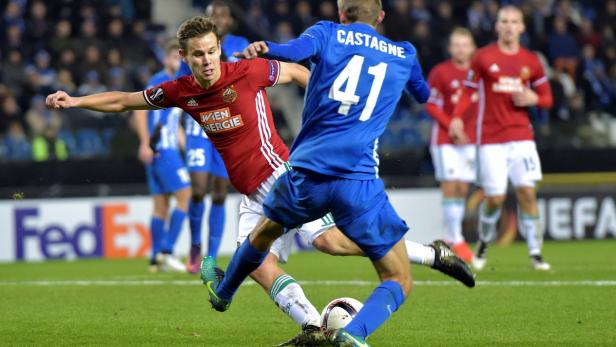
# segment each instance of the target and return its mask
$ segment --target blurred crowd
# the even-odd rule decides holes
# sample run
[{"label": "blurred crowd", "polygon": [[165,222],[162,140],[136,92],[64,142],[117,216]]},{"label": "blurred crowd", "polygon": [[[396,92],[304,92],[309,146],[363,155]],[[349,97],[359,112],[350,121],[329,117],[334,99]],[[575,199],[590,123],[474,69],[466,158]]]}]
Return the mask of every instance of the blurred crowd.
[{"label": "blurred crowd", "polygon": [[[159,69],[165,33],[173,33],[176,28],[163,28],[152,21],[151,0],[55,0],[0,0],[0,8],[4,9],[0,23],[0,31],[4,36],[0,44],[0,160],[43,160],[88,157],[109,155],[120,131],[126,128],[126,118],[102,116],[85,111],[55,112],[44,108],[44,96],[51,91],[61,89],[76,95],[112,90],[140,90],[151,75]],[[493,27],[497,10],[501,3],[514,3],[524,10],[527,30],[523,38],[523,45],[541,54],[555,97],[555,106],[548,112],[532,111],[539,146],[603,146],[614,145],[616,126],[616,1],[525,0],[511,1],[481,0],[383,0],[387,18],[378,30],[394,40],[408,40],[416,46],[426,77],[432,67],[446,58],[447,35],[456,25],[471,28],[479,47],[494,40]],[[322,19],[337,21],[336,1],[278,0],[237,0],[229,2],[237,20],[233,32],[253,40],[264,39],[285,42],[298,36],[304,29]],[[385,149],[420,148],[427,145],[431,121],[421,107],[405,95],[380,143]],[[208,1],[194,0],[195,13],[201,13]],[[281,129],[290,138],[294,129]]]}]

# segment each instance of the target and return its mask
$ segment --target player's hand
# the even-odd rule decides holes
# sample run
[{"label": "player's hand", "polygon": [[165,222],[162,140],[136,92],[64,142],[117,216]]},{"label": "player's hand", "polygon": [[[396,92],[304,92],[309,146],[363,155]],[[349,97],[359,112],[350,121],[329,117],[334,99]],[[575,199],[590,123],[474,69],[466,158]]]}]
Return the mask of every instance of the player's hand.
[{"label": "player's hand", "polygon": [[448,133],[449,136],[454,143],[454,144],[459,145],[471,143],[468,137],[464,131],[464,125],[463,121],[459,118],[453,118],[449,126]]},{"label": "player's hand", "polygon": [[58,91],[54,93],[47,96],[46,101],[46,106],[51,109],[63,109],[73,107],[75,104],[75,99],[63,91]]},{"label": "player's hand", "polygon": [[152,161],[154,156],[154,153],[150,147],[148,143],[142,143],[139,147],[138,157],[141,162],[147,165],[151,164]]},{"label": "player's hand", "polygon": [[539,97],[533,90],[527,87],[524,87],[523,91],[512,94],[512,99],[515,106],[520,107],[529,107],[537,105]]},{"label": "player's hand", "polygon": [[267,45],[265,41],[257,41],[250,44],[241,52],[234,52],[233,56],[243,59],[253,59],[265,54],[269,51],[269,47]]}]

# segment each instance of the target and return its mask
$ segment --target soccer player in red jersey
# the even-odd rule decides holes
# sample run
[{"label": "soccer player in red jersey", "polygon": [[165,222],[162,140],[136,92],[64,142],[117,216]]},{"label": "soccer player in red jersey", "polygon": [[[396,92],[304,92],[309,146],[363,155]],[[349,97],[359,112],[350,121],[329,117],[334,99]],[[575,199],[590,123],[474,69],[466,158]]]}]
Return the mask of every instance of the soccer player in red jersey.
[{"label": "soccer player in red jersey", "polygon": [[543,260],[541,253],[543,235],[539,221],[535,184],[543,177],[528,112],[528,107],[548,108],[552,106],[552,93],[539,58],[535,54],[520,46],[520,37],[525,29],[523,15],[520,9],[510,4],[499,9],[495,27],[498,37],[497,42],[479,49],[472,60],[468,80],[477,88],[467,87],[453,113],[454,118],[462,118],[471,101],[471,94],[478,90],[480,98],[479,104],[477,141],[479,145],[478,156],[479,167],[478,176],[480,185],[483,189],[486,197],[480,208],[479,235],[480,241],[477,248],[473,265],[478,269],[485,267],[487,244],[495,239],[496,227],[505,198],[509,179],[514,187],[517,199],[520,231],[526,238],[533,268],[539,270],[550,270],[550,265]]},{"label": "soccer player in red jersey", "polygon": [[[263,59],[247,60],[234,63],[220,62],[220,41],[214,23],[206,17],[196,17],[183,22],[177,33],[181,48],[180,53],[191,69],[192,75],[165,82],[141,92],[108,92],[81,97],[72,97],[61,90],[47,97],[47,107],[58,109],[76,107],[105,112],[119,112],[128,110],[179,107],[192,116],[206,132],[223,159],[232,185],[243,195],[240,207],[238,244],[244,241],[257,224],[263,213],[262,203],[276,179],[287,170],[288,150],[275,130],[265,88],[281,83],[293,82],[305,87],[309,77],[308,70],[299,65]],[[290,342],[303,345],[308,337],[313,344],[320,334],[320,315],[306,297],[298,283],[278,266],[278,261],[286,262],[295,232],[288,232],[273,244],[265,262],[250,276],[265,289],[280,308],[303,328],[304,332]],[[330,214],[304,225],[295,230],[320,250],[329,254],[346,255],[362,255],[362,250],[336,228]],[[470,286],[474,285],[472,274],[446,246],[437,242],[427,246],[407,241],[410,261],[430,266],[459,280]]]},{"label": "soccer player in red jersey", "polygon": [[435,170],[435,177],[441,183],[442,197],[442,209],[446,232],[446,241],[451,244],[454,252],[465,261],[471,262],[473,255],[462,234],[462,225],[465,209],[465,201],[469,188],[469,184],[475,181],[476,166],[475,130],[478,94],[474,93],[471,99],[471,105],[464,114],[462,127],[464,131],[456,139],[456,134],[449,135],[450,128],[452,132],[457,131],[456,125],[449,127],[452,122],[459,122],[460,119],[452,118],[452,112],[462,93],[472,56],[475,50],[474,40],[470,31],[464,28],[457,28],[450,34],[448,47],[451,59],[437,65],[431,70],[428,80],[431,90],[431,94],[425,109],[436,121],[433,126],[430,149]]}]

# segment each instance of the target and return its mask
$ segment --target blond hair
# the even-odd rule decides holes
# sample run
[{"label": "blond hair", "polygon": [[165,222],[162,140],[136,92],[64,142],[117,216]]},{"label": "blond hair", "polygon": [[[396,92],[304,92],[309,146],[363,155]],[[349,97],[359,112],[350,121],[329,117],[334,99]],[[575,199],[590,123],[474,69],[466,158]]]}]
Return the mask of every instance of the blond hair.
[{"label": "blond hair", "polygon": [[380,0],[338,0],[337,3],[339,11],[345,14],[346,18],[352,23],[357,22],[361,22],[373,24],[376,23],[382,10],[382,4]]}]

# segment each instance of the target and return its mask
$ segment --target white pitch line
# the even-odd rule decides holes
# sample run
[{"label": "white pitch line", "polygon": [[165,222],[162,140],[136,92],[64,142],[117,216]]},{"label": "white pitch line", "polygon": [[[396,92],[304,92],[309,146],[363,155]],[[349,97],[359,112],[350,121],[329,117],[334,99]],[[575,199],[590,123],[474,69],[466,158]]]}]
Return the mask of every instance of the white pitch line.
[{"label": "white pitch line", "polygon": [[[127,279],[125,280],[46,280],[24,281],[0,281],[0,286],[165,286],[169,285],[176,286],[190,286],[203,285],[199,280],[131,280]],[[560,280],[540,281],[520,280],[498,281],[485,280],[476,282],[478,287],[487,286],[497,286],[539,287],[564,287],[571,286],[612,287],[616,286],[616,280]],[[317,280],[313,281],[300,281],[300,285],[307,286],[373,286],[377,285],[377,281],[351,280]],[[444,281],[419,280],[412,282],[418,286],[459,286],[460,284],[454,281]],[[243,285],[251,286],[257,284],[253,281],[247,281]]]}]

